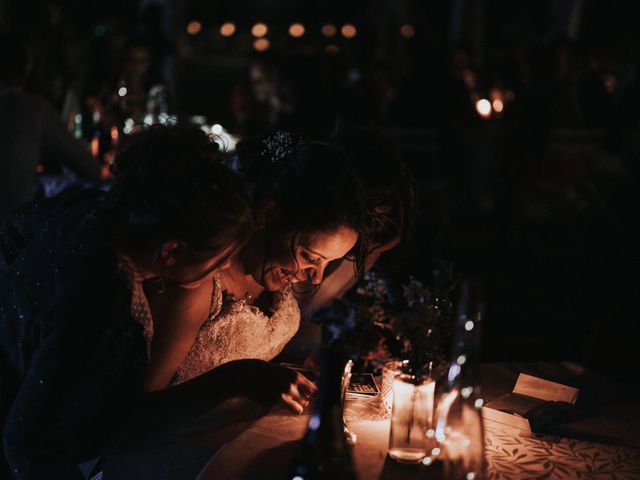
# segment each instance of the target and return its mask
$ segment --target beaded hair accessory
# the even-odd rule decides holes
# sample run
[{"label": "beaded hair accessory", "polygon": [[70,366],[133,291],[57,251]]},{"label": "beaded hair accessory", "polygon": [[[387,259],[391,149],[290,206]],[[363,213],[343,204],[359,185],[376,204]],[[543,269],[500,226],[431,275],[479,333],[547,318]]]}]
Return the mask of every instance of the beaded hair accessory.
[{"label": "beaded hair accessory", "polygon": [[284,158],[295,153],[300,148],[304,145],[302,138],[287,131],[278,131],[262,139],[262,143],[263,149],[261,150],[260,155],[267,158],[271,164],[277,163]]},{"label": "beaded hair accessory", "polygon": [[245,179],[255,179],[260,177],[264,172],[281,163],[282,160],[292,156],[305,145],[305,141],[301,136],[285,131],[278,131],[274,133],[266,136],[249,138],[238,143],[235,154],[227,160],[227,164],[232,170],[245,176]]}]

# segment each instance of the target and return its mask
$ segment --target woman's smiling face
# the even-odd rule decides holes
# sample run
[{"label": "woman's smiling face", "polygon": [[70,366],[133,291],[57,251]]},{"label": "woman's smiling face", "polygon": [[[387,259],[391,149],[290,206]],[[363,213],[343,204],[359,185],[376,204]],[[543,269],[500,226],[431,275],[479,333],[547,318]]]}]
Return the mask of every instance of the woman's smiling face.
[{"label": "woman's smiling face", "polygon": [[253,273],[254,279],[268,291],[276,291],[291,283],[307,281],[313,284],[320,284],[323,278],[324,271],[329,262],[344,257],[355,245],[359,235],[355,230],[346,226],[341,226],[332,232],[319,231],[296,235],[291,234],[279,241],[268,253],[262,268]]}]

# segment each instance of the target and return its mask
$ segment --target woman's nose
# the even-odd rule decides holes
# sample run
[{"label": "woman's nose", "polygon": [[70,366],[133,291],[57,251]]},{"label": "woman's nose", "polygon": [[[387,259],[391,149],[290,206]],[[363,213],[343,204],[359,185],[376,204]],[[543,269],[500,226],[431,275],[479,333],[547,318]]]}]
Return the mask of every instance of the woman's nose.
[{"label": "woman's nose", "polygon": [[316,285],[321,283],[323,278],[323,274],[324,268],[311,268],[313,269],[308,269],[307,277],[310,283]]},{"label": "woman's nose", "polygon": [[308,269],[300,269],[295,273],[294,277],[296,282],[302,282],[306,281],[309,277],[307,270]]}]

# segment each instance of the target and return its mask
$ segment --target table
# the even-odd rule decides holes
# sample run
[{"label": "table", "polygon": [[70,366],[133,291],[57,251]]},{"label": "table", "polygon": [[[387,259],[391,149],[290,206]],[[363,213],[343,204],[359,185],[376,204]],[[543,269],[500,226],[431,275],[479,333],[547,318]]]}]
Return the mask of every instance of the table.
[{"label": "table", "polygon": [[[489,421],[485,421],[485,447],[488,477],[493,479],[568,478],[603,479],[640,479],[640,400],[635,392],[614,383],[573,363],[500,363],[481,366],[483,397],[488,401],[511,391],[518,373],[523,372],[572,385],[581,389],[581,396],[574,410],[545,435],[530,434],[509,426]],[[304,434],[309,415],[292,415],[281,409],[267,412],[256,409],[247,402],[219,406],[205,418],[186,420],[180,428],[166,426],[170,438],[154,448],[140,448],[136,451],[116,454],[105,462],[105,478],[146,478],[145,474],[154,471],[152,478],[199,478],[204,480],[279,479],[288,468],[297,442]],[[348,427],[359,437],[352,453],[360,480],[424,478],[424,469],[391,461],[386,455],[389,421],[378,419],[375,401],[352,400],[345,404],[345,417]]]}]

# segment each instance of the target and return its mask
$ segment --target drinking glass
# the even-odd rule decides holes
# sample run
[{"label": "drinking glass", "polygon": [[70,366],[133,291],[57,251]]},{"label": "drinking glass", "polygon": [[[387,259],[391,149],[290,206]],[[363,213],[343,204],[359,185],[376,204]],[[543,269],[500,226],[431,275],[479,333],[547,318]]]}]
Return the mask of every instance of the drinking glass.
[{"label": "drinking glass", "polygon": [[429,377],[418,377],[408,374],[398,374],[392,383],[393,401],[388,455],[393,459],[401,462],[416,463],[420,462],[427,456],[428,450],[426,431],[431,428],[432,422],[434,400],[435,382]]}]

